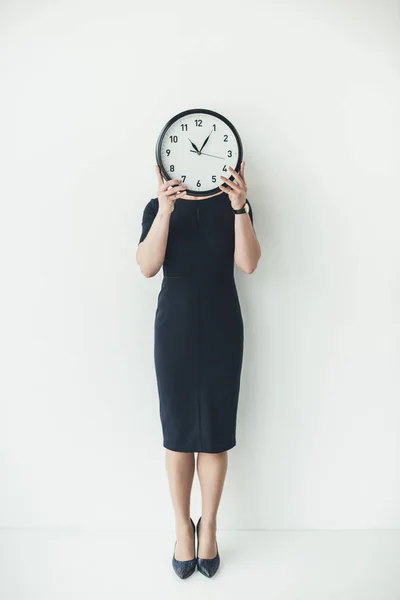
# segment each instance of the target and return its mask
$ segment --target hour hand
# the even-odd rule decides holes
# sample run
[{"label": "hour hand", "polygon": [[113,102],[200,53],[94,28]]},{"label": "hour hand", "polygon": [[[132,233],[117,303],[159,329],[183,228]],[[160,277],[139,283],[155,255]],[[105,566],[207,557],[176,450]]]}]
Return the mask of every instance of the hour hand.
[{"label": "hour hand", "polygon": [[188,138],[193,147],[198,154],[199,152],[199,151],[196,146],[190,139],[191,138]]}]

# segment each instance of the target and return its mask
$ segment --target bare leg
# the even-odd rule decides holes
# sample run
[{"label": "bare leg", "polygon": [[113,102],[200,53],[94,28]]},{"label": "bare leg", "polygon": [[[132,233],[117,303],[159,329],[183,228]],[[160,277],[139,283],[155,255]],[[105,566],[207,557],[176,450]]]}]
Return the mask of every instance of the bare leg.
[{"label": "bare leg", "polygon": [[195,467],[194,453],[178,452],[166,449],[166,467],[171,497],[175,514],[176,541],[175,558],[178,560],[189,560],[194,558],[194,546],[193,527],[190,521],[190,499]]},{"label": "bare leg", "polygon": [[200,483],[202,498],[202,516],[200,525],[199,546],[198,556],[202,558],[214,558],[217,552],[216,543],[217,517],[217,513],[222,493],[228,465],[228,451],[214,454],[206,453],[199,453],[197,459],[197,469]]}]

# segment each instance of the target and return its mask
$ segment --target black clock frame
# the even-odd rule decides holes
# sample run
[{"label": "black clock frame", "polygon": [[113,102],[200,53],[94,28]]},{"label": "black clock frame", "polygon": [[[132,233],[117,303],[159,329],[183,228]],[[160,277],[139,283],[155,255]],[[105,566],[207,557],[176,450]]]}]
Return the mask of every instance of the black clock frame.
[{"label": "black clock frame", "polygon": [[[222,115],[209,109],[195,108],[183,111],[177,114],[170,119],[163,128],[158,137],[155,148],[155,155],[157,163],[161,170],[164,179],[168,181],[176,178],[169,175],[164,168],[161,157],[161,145],[164,137],[167,131],[174,122],[183,117],[195,113],[203,113],[214,116],[224,122],[231,130],[235,136],[238,147],[238,160],[234,170],[239,172],[243,156],[243,145],[239,133],[230,121]],[[201,191],[187,189],[185,193],[189,195],[201,197],[215,194],[222,191],[219,187],[212,188],[214,189]],[[221,180],[221,185],[228,188],[228,184]],[[234,176],[230,175],[227,179],[234,180]]]}]

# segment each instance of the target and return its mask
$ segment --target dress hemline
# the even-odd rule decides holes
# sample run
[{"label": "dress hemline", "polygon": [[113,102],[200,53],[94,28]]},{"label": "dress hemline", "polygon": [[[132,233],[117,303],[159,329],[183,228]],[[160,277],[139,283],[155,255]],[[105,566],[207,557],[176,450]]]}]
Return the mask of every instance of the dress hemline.
[{"label": "dress hemline", "polygon": [[213,454],[217,454],[228,451],[236,447],[236,442],[232,443],[234,444],[231,444],[225,448],[220,450],[201,450],[197,449],[191,450],[183,450],[175,448],[173,448],[168,445],[164,443],[163,442],[163,447],[167,449],[175,452],[194,453],[202,453]]}]

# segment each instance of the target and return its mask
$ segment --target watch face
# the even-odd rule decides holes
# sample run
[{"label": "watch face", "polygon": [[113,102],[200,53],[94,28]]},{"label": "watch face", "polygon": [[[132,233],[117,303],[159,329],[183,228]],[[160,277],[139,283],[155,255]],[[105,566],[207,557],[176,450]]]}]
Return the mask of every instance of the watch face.
[{"label": "watch face", "polygon": [[159,135],[156,146],[156,157],[157,163],[160,167],[165,180],[176,179],[182,179],[182,183],[188,186],[186,194],[196,196],[205,196],[220,192],[219,185],[227,186],[220,176],[233,180],[233,176],[229,172],[228,167],[232,167],[235,171],[239,172],[243,154],[241,141],[238,133],[234,126],[224,117],[220,114],[207,109],[191,109],[178,114],[169,120]]}]

